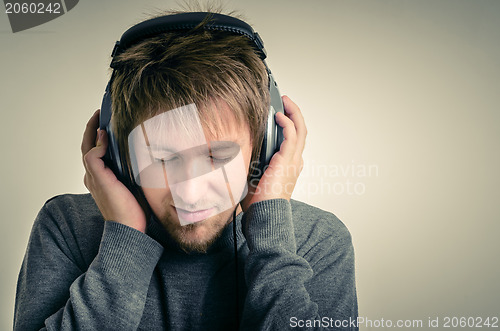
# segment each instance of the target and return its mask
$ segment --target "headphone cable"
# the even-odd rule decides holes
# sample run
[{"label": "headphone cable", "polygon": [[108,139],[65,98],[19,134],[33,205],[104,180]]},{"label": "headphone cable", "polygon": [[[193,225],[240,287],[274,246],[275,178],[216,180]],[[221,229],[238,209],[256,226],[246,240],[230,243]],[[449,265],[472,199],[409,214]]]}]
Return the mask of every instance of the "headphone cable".
[{"label": "headphone cable", "polygon": [[238,248],[237,243],[236,222],[236,207],[233,212],[233,236],[234,248],[235,270],[235,277],[236,283],[235,281],[236,297],[236,325],[238,329],[239,327],[239,291],[238,270]]}]

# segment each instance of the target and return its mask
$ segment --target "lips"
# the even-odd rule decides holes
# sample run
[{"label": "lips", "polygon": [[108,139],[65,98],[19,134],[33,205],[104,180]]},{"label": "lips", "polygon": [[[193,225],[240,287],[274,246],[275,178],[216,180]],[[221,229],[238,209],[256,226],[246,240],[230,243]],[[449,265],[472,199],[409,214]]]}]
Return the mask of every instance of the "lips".
[{"label": "lips", "polygon": [[190,211],[179,208],[175,208],[181,224],[182,225],[190,224],[199,222],[211,216],[215,208],[204,209],[202,210]]}]

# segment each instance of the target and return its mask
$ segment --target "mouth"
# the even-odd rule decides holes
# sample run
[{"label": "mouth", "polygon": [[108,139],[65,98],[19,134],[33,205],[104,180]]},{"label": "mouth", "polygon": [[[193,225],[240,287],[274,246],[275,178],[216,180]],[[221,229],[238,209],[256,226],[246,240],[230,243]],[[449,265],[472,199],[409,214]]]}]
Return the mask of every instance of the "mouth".
[{"label": "mouth", "polygon": [[184,225],[196,223],[202,221],[211,216],[215,209],[215,207],[214,207],[207,209],[203,209],[191,211],[175,207],[174,208],[178,216],[181,225]]}]

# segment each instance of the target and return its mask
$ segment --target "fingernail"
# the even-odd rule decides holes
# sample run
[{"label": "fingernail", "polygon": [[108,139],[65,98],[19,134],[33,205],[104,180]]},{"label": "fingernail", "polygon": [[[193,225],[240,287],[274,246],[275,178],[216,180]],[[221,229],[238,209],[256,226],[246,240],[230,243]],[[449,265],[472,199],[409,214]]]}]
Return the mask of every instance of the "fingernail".
[{"label": "fingernail", "polygon": [[99,130],[98,135],[98,139],[101,140],[102,140],[104,133],[104,131],[100,129]]}]

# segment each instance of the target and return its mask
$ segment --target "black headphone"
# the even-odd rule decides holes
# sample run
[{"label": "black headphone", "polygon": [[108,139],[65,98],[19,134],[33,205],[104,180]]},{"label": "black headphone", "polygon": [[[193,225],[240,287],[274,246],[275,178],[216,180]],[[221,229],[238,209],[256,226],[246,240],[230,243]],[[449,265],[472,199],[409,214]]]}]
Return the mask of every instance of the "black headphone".
[{"label": "black headphone", "polygon": [[[251,26],[240,20],[230,16],[220,14],[204,12],[192,12],[158,17],[140,23],[128,29],[116,43],[111,55],[113,58],[135,44],[143,40],[168,31],[189,30],[197,27],[208,19],[208,23],[203,25],[203,29],[209,30],[224,31],[245,36],[251,41],[257,53],[265,65],[269,79],[270,106],[264,136],[257,167],[252,166],[250,180],[259,179],[267,167],[272,156],[278,151],[283,139],[282,129],[275,121],[275,114],[279,112],[284,113],[283,103],[276,83],[265,61],[266,53],[263,43],[258,33],[254,32]],[[100,115],[100,129],[106,131],[108,136],[108,146],[106,154],[103,158],[107,166],[111,168],[119,180],[131,189],[134,185],[124,154],[120,152],[117,140],[113,132],[111,121],[112,111],[110,89],[111,79],[103,97]],[[114,68],[112,60],[110,67]]]}]

